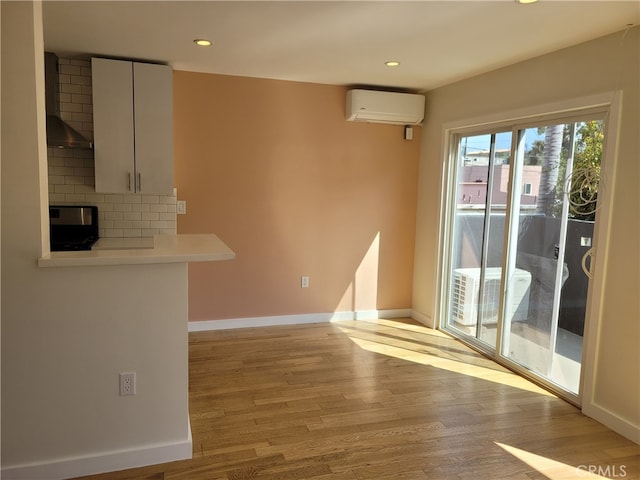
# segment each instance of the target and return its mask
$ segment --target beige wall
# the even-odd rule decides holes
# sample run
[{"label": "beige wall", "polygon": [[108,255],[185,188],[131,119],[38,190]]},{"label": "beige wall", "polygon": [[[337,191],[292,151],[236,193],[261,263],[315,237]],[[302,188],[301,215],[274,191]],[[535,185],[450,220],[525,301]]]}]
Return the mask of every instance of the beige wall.
[{"label": "beige wall", "polygon": [[413,310],[428,321],[435,323],[438,256],[438,226],[440,221],[443,144],[443,124],[490,115],[500,118],[500,113],[576,98],[621,90],[623,98],[617,155],[613,159],[616,168],[615,177],[607,179],[607,187],[612,203],[608,244],[597,246],[599,252],[605,252],[604,270],[596,272],[598,284],[603,285],[602,310],[599,319],[600,336],[595,338],[597,325],[590,325],[590,345],[597,345],[587,365],[587,390],[583,401],[585,411],[639,442],[640,406],[640,305],[638,301],[640,266],[639,206],[640,154],[638,135],[640,129],[639,66],[639,27],[622,32],[550,54],[429,92],[427,96],[427,114],[420,165],[418,212],[413,294]]},{"label": "beige wall", "polygon": [[[175,166],[178,199],[187,201],[187,216],[178,215],[178,233],[216,233],[238,254],[234,261],[216,265],[192,264],[189,268],[190,320],[206,320],[400,308],[410,309],[415,226],[417,175],[421,128],[414,128],[414,141],[403,140],[403,126],[355,123],[344,121],[345,91],[344,87],[183,72],[174,72]],[[310,289],[300,288],[300,276],[310,275]]]},{"label": "beige wall", "polygon": [[[187,268],[185,264],[138,266],[37,268],[37,259],[48,246],[46,147],[45,143],[44,68],[41,3],[2,1],[2,48],[1,61],[2,129],[1,133],[2,325],[2,477],[7,478],[69,478],[96,471],[119,469],[142,463],[155,463],[191,455],[191,444],[188,429]],[[137,395],[129,397],[118,396],[118,373],[131,370],[137,373]]]}]

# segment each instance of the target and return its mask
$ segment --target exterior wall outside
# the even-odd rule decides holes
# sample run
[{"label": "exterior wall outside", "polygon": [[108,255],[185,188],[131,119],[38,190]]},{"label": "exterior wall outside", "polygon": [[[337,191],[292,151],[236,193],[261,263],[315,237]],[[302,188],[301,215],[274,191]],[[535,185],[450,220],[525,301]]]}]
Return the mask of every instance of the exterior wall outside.
[{"label": "exterior wall outside", "polygon": [[637,194],[637,181],[640,177],[638,133],[640,129],[639,66],[639,26],[630,29],[428,92],[420,167],[415,264],[414,268],[413,309],[434,325],[440,320],[435,316],[438,275],[438,246],[442,191],[443,125],[489,116],[499,119],[501,113],[593,95],[610,94],[613,101],[613,91],[622,91],[622,107],[617,140],[617,156],[606,161],[615,161],[615,176],[606,179],[606,188],[613,201],[609,221],[610,229],[606,244],[597,246],[606,258],[604,271],[596,272],[602,286],[599,323],[591,329],[592,335],[598,335],[594,363],[586,373],[589,388],[583,400],[586,409],[599,412],[604,421],[627,429],[627,436],[639,436],[640,419],[640,354],[637,347],[640,336],[640,305],[636,299],[640,283],[639,224],[640,198]]},{"label": "exterior wall outside", "polygon": [[[458,204],[477,205],[484,206],[486,202],[487,182],[487,174],[488,166],[463,166],[461,169],[457,200]],[[497,165],[493,169],[492,205],[506,205],[508,189],[508,184],[510,168],[509,165]],[[536,205],[541,171],[542,166],[524,166],[522,176],[522,182],[531,184],[531,190],[530,194],[523,194],[520,201],[522,205]]]}]

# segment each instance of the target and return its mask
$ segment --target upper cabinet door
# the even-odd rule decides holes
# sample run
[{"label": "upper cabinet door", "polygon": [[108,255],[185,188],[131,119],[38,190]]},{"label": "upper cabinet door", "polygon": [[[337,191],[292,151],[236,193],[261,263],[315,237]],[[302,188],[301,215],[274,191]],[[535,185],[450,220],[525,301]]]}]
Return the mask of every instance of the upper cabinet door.
[{"label": "upper cabinet door", "polygon": [[162,193],[171,194],[173,190],[173,129],[172,70],[170,66],[140,63],[133,63],[134,96],[135,138],[136,190],[140,193]]},{"label": "upper cabinet door", "polygon": [[92,58],[92,78],[93,84],[96,192],[107,193],[130,193],[173,194],[173,130],[172,69],[168,66],[107,59]]},{"label": "upper cabinet door", "polygon": [[132,63],[98,58],[92,58],[92,79],[94,123],[95,186],[97,192],[120,193],[134,193],[134,125]]}]

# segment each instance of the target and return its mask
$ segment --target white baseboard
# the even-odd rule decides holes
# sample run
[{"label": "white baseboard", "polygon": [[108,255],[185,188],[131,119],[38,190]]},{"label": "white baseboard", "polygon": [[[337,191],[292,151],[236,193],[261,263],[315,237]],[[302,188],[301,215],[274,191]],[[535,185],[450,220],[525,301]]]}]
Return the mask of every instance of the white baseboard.
[{"label": "white baseboard", "polygon": [[587,416],[592,418],[619,434],[640,445],[640,426],[634,425],[607,409],[592,403],[585,403],[582,408],[582,412]]},{"label": "white baseboard", "polygon": [[119,451],[114,451],[85,456],[53,460],[53,461],[14,466],[3,467],[1,471],[1,479],[6,480],[58,480],[127,469],[192,458],[192,441],[191,430],[189,426],[188,438],[177,442]]},{"label": "white baseboard", "polygon": [[359,320],[381,318],[394,318],[407,317],[411,316],[411,309],[391,309],[385,310],[347,311],[341,312],[272,316],[228,319],[199,321],[190,321],[188,325],[188,331],[193,332],[257,327],[319,323],[344,320]]},{"label": "white baseboard", "polygon": [[430,328],[435,329],[436,327],[435,322],[434,322],[432,317],[421,313],[414,310],[411,310],[411,314],[410,315],[413,319]]}]

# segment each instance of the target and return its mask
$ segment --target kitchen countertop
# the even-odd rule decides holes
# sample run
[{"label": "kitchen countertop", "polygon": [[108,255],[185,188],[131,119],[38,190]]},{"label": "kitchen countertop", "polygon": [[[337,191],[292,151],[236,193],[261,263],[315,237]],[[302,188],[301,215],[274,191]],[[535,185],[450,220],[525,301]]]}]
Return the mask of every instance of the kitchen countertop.
[{"label": "kitchen countertop", "polygon": [[125,265],[196,262],[230,260],[235,258],[235,253],[214,234],[181,234],[177,235],[156,235],[153,239],[153,248],[142,246],[124,249],[121,243],[117,248],[100,248],[89,251],[74,251],[52,252],[38,259],[38,267],[47,267],[86,266],[109,265]]},{"label": "kitchen countertop", "polygon": [[154,248],[154,237],[128,237],[126,238],[101,238],[93,245],[92,250],[108,250],[127,249],[150,248]]}]

